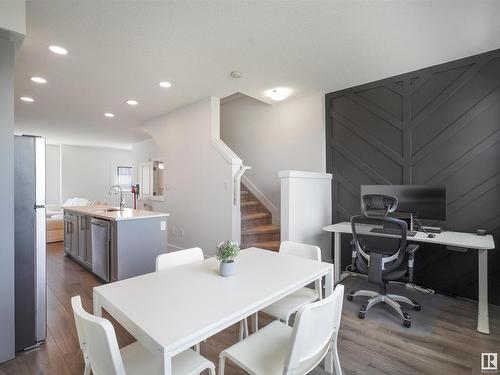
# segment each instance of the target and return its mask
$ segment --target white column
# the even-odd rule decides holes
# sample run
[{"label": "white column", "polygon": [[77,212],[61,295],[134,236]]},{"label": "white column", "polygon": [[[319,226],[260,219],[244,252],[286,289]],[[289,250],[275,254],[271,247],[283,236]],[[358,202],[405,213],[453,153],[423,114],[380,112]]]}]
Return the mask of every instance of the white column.
[{"label": "white column", "polygon": [[331,261],[331,245],[330,234],[322,230],[323,227],[331,224],[332,218],[331,184],[332,174],[287,170],[278,172],[281,182],[281,217],[280,221],[281,229],[281,240],[287,240],[305,243],[315,245],[320,247],[322,251],[322,259],[325,261]]}]

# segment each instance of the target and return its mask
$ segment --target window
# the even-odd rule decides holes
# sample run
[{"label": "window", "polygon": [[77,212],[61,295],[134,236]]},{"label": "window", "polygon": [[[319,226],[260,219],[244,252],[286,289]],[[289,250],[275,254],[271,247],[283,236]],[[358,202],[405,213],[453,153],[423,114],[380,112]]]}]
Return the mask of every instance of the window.
[{"label": "window", "polygon": [[116,169],[116,184],[120,186],[121,186],[124,191],[129,191],[131,190],[132,182],[132,167],[128,166],[117,166]]}]

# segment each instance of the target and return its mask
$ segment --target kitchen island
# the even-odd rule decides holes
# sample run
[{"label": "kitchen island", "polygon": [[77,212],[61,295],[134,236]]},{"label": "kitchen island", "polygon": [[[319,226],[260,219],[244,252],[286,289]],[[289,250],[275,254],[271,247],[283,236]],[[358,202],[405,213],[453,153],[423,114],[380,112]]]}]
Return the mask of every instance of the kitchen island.
[{"label": "kitchen island", "polygon": [[64,207],[64,248],[66,254],[105,281],[111,282],[155,271],[155,261],[157,256],[167,251],[167,223],[168,213],[164,213],[126,208],[122,210],[109,206],[96,206],[70,207]]}]

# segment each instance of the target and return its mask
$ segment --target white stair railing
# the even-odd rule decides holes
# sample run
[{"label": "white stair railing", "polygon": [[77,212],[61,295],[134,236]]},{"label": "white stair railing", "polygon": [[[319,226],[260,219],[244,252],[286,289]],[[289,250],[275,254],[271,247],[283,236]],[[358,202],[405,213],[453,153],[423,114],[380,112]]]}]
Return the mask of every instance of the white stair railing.
[{"label": "white stair railing", "polygon": [[239,205],[240,201],[240,190],[241,178],[246,171],[251,169],[251,167],[249,166],[245,166],[242,164],[239,169],[234,178],[234,190],[233,188],[234,194],[234,206]]}]

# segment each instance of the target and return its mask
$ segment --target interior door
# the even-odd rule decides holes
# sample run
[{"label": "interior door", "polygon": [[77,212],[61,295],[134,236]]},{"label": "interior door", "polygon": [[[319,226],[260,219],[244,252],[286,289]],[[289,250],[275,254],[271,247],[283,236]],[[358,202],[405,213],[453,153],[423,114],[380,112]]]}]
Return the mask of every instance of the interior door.
[{"label": "interior door", "polygon": [[140,191],[139,189],[141,199],[151,199],[152,195],[153,183],[152,184],[153,176],[153,162],[148,162],[144,163],[141,163],[140,170]]}]

